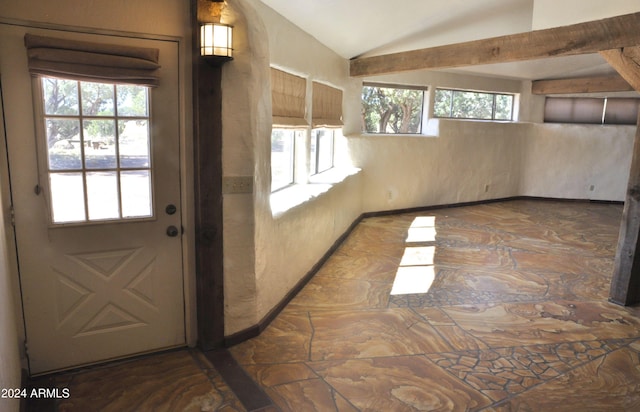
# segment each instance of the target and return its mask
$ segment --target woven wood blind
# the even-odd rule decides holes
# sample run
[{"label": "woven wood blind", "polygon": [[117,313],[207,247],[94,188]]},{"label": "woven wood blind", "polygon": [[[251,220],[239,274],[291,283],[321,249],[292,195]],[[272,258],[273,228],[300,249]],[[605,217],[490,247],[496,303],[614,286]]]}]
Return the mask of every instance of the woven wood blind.
[{"label": "woven wood blind", "polygon": [[342,90],[320,83],[313,82],[312,111],[312,122],[313,128],[327,127],[329,128],[343,126],[342,117]]},{"label": "woven wood blind", "polygon": [[132,84],[148,86],[156,86],[160,83],[157,72],[159,67],[159,49],[106,44],[55,38],[26,34],[24,39],[27,50],[29,70],[32,74],[76,79],[80,80],[113,83]]},{"label": "woven wood blind", "polygon": [[273,127],[282,128],[296,128],[309,126],[305,116],[306,79],[277,69],[271,68],[272,105]]}]

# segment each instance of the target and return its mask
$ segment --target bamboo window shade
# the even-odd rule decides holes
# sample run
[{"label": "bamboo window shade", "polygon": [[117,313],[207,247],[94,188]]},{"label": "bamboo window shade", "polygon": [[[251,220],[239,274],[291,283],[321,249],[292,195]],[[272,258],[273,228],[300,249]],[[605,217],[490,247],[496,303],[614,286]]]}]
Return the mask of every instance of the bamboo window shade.
[{"label": "bamboo window shade", "polygon": [[86,81],[154,86],[159,84],[158,70],[160,69],[159,49],[89,42],[40,36],[26,33],[24,40],[27,51],[29,70],[31,74],[67,78]]},{"label": "bamboo window shade", "polygon": [[312,115],[312,124],[313,128],[320,128],[324,127],[329,128],[341,127],[343,125],[342,118],[342,90],[321,83],[313,82]]},{"label": "bamboo window shade", "polygon": [[271,67],[272,110],[273,127],[280,128],[294,128],[307,127],[308,123],[305,118],[306,83],[306,79]]}]

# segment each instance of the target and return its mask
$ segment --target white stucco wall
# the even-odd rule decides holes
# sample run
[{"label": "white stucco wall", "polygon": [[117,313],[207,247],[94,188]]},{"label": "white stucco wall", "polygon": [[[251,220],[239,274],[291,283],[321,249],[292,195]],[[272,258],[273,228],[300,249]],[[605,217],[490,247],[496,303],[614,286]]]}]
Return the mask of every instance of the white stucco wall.
[{"label": "white stucco wall", "polygon": [[362,136],[351,138],[350,142],[355,163],[363,169],[363,205],[366,212],[448,204],[509,197],[518,195],[523,138],[527,125],[519,124],[503,124],[487,122],[440,120],[438,137],[382,136]]},{"label": "white stucco wall", "polygon": [[534,0],[533,9],[532,30],[537,30],[568,25],[606,18],[640,11],[640,3],[636,0],[609,0],[605,1],[599,0]]},{"label": "white stucco wall", "polygon": [[[225,224],[225,238],[233,236],[235,247],[225,240],[225,297],[227,309],[225,323],[225,334],[232,334],[254,325],[268,314],[306,274],[361,213],[359,176],[352,176],[317,197],[282,214],[274,216],[270,207],[271,186],[270,158],[271,108],[270,67],[273,66],[307,78],[309,91],[312,81],[320,81],[345,90],[354,82],[348,76],[348,62],[334,53],[260,2],[253,0],[237,1],[238,8],[246,18],[251,61],[243,63],[242,67],[229,65],[225,79],[250,72],[247,78],[249,104],[246,110],[228,109],[236,113],[232,122],[241,130],[247,130],[241,123],[249,123],[251,128],[246,136],[254,140],[249,142],[240,136],[232,137],[233,131],[226,128],[232,115],[223,113],[223,158],[224,176],[248,172],[232,164],[226,153],[236,153],[245,159],[236,159],[243,166],[250,157],[253,168],[253,197],[245,196],[242,200],[236,195],[225,195],[225,209],[235,214],[242,210],[242,219],[235,219],[242,238],[230,234],[234,228]],[[236,274],[229,262],[239,262],[247,257],[247,251],[254,254],[254,277],[250,281],[250,263],[239,263],[243,266]],[[247,227],[240,228],[240,221],[253,221],[255,231],[252,238]],[[228,94],[223,90],[225,105],[232,102],[224,97]],[[248,289],[255,294],[251,302]]]},{"label": "white stucco wall", "polygon": [[189,6],[188,2],[172,0],[141,0],[137,1],[119,0],[108,1],[90,0],[77,1],[69,0],[49,1],[45,0],[0,0],[0,17],[5,18],[18,19],[29,22],[40,22],[65,26],[82,27],[91,30],[98,29],[136,33],[149,33],[176,36],[189,36],[190,19]]},{"label": "white stucco wall", "polygon": [[[524,32],[531,30],[533,0],[512,0],[506,4],[490,7],[481,1],[471,2],[466,2],[465,7],[468,14],[451,16],[448,9],[456,6],[455,2],[434,10],[428,15],[424,17],[424,21],[431,26],[427,29],[416,28],[416,33],[407,37],[403,37],[384,46],[366,52],[362,56],[378,55],[437,46],[474,40]],[[398,21],[390,17],[389,21],[394,22]]]},{"label": "white stucco wall", "polygon": [[[269,202],[271,106],[269,42],[265,25],[256,8],[262,3],[251,0],[229,0],[228,22],[234,26],[234,60],[224,65],[222,78],[223,114],[222,124],[223,128],[223,184],[228,179],[241,178],[252,182],[252,187],[245,193],[223,193],[225,335],[230,335],[256,325],[266,314],[257,308],[261,285],[258,279],[257,262],[261,255],[261,243],[273,242],[275,238],[264,240],[258,234],[267,215],[258,212]],[[275,283],[279,281],[277,274],[265,281]]]},{"label": "white stucco wall", "polygon": [[530,128],[523,147],[524,154],[522,168],[522,182],[520,195],[558,198],[624,201],[629,173],[636,126],[626,126],[574,125],[563,124],[534,124]]}]

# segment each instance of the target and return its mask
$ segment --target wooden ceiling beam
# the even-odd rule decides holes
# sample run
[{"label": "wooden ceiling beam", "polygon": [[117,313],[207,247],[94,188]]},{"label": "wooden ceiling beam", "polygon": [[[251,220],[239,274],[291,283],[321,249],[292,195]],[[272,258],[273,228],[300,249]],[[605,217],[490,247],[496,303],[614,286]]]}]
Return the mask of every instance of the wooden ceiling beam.
[{"label": "wooden ceiling beam", "polygon": [[532,82],[531,93],[537,95],[566,94],[616,92],[633,91],[634,89],[622,76],[615,74],[613,75],[576,78],[562,79],[538,80]]},{"label": "wooden ceiling beam", "polygon": [[601,51],[640,45],[640,12],[600,20],[559,27],[454,44],[377,56],[357,58],[350,61],[350,76],[357,77],[378,75],[425,69],[436,69],[511,62],[553,57],[597,53]]},{"label": "wooden ceiling beam", "polygon": [[605,60],[637,91],[640,92],[640,47],[634,46],[602,51],[600,53]]}]

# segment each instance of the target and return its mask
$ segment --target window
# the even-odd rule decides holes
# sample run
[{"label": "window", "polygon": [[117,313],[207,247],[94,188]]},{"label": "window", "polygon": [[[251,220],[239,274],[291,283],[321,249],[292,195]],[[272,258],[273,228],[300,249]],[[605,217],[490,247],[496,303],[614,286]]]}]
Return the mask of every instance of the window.
[{"label": "window", "polygon": [[412,134],[421,134],[422,118],[425,88],[413,87],[401,87],[371,84],[365,84],[362,91],[362,120],[363,130],[367,133]]},{"label": "window", "polygon": [[607,98],[605,101],[605,107],[603,121],[606,124],[614,124],[637,125],[638,113],[640,105],[640,99],[632,98]]},{"label": "window", "polygon": [[273,128],[271,136],[271,163],[272,185],[272,192],[294,183],[294,175],[295,143],[296,137],[304,132],[291,129],[277,129]]},{"label": "window", "polygon": [[505,94],[446,89],[437,89],[435,93],[434,116],[441,118],[472,119],[483,120],[494,120],[511,121],[513,117],[514,96],[510,94]]},{"label": "window", "polygon": [[551,97],[547,97],[545,101],[544,121],[550,123],[606,124],[633,125],[637,124],[638,108],[640,105],[640,99],[630,98],[593,98]]},{"label": "window", "polygon": [[327,170],[334,166],[334,129],[322,129],[314,129],[312,132],[310,148],[310,174],[317,174]]},{"label": "window", "polygon": [[[274,192],[297,183],[301,185],[308,183],[308,177],[322,172],[334,167],[334,145],[335,131],[342,126],[342,106],[343,94],[342,90],[323,83],[312,81],[310,85],[312,95],[309,102],[307,98],[308,82],[305,78],[271,67],[272,119],[271,148],[271,191]],[[283,193],[277,197],[284,197]]]},{"label": "window", "polygon": [[36,102],[42,114],[39,131],[40,164],[46,172],[52,223],[56,224],[137,219],[153,217],[149,95],[150,88],[159,85],[159,49],[78,41],[26,34],[24,38],[30,75],[37,76],[36,88],[40,91]]},{"label": "window", "polygon": [[298,136],[304,135],[304,129],[309,126],[305,118],[306,79],[277,69],[271,68],[272,107],[271,159],[271,188],[272,192],[283,188],[294,183],[295,179],[296,156],[295,145]]},{"label": "window", "polygon": [[153,215],[151,184],[152,180],[149,123],[149,88],[145,86],[88,82],[48,77],[39,77],[44,130],[42,140],[45,153],[52,219],[53,223],[90,222],[119,219],[149,218]]},{"label": "window", "polygon": [[342,127],[342,103],[343,95],[342,90],[314,81],[312,84],[312,125],[313,129],[311,134],[310,151],[310,167],[309,174],[312,175],[328,170],[334,166],[334,147],[335,131]]}]

